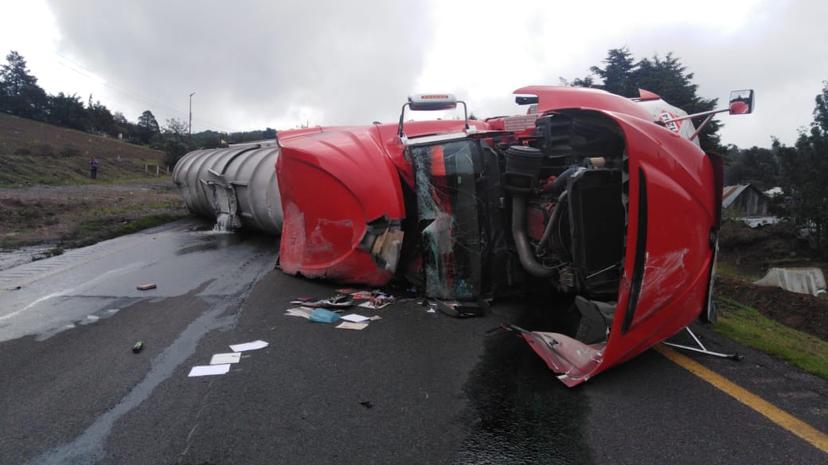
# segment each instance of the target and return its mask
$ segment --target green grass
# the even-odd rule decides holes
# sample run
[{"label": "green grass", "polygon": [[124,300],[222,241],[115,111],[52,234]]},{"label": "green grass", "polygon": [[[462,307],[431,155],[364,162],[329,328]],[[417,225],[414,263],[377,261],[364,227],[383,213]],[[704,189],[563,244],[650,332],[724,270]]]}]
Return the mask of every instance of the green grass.
[{"label": "green grass", "polygon": [[127,220],[120,222],[113,222],[111,218],[97,219],[93,219],[81,222],[75,229],[67,240],[63,241],[61,246],[65,248],[72,248],[81,247],[116,237],[136,232],[180,219],[186,215],[164,214],[152,214],[132,220]]},{"label": "green grass", "polygon": [[719,296],[716,300],[721,311],[718,322],[713,328],[718,332],[736,341],[787,361],[803,370],[828,380],[828,343],[816,337],[796,330],[768,318],[755,309],[728,298]]},{"label": "green grass", "polygon": [[[134,181],[152,182],[159,179],[169,179],[163,170],[160,177],[144,173],[144,160],[125,158],[120,159],[100,158],[99,163],[98,178],[94,180],[89,177],[89,157],[78,155],[65,156],[57,155],[12,155],[0,153],[0,165],[4,167],[0,172],[0,187],[18,187],[32,185],[70,185],[93,184],[110,184]],[[148,162],[154,164],[159,162],[152,160]]]},{"label": "green grass", "polygon": [[762,278],[764,275],[759,273],[746,270],[733,263],[720,259],[716,262],[716,274],[719,276],[729,277],[751,282]]}]

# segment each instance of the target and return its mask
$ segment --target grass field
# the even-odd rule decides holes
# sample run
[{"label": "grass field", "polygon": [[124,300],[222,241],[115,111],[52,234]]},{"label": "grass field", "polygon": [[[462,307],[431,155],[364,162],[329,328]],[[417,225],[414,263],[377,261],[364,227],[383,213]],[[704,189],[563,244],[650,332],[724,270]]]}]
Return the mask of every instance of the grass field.
[{"label": "grass field", "polygon": [[[4,114],[0,115],[0,187],[16,187],[41,184],[50,185],[62,185],[112,183],[139,180],[148,180],[155,177],[154,167],[151,175],[145,173],[145,164],[163,165],[164,152],[123,142],[114,138],[103,137]],[[89,160],[94,155],[99,161],[98,181],[89,179]]]},{"label": "grass field", "polygon": [[[163,164],[164,153],[118,140],[54,126],[39,122],[0,114],[0,226],[0,249],[11,249],[31,245],[44,245],[50,248],[48,254],[59,254],[64,249],[83,246],[180,218],[187,214],[180,196],[164,170],[161,177],[156,177],[154,166]],[[98,179],[89,178],[89,160],[92,155],[98,159]],[[145,172],[145,164],[154,165],[150,175]]]},{"label": "grass field", "polygon": [[713,328],[718,332],[736,341],[782,359],[800,368],[828,380],[828,343],[817,337],[796,330],[766,317],[754,308],[743,305],[736,301],[725,297],[717,297],[717,303],[721,311],[720,319]]}]

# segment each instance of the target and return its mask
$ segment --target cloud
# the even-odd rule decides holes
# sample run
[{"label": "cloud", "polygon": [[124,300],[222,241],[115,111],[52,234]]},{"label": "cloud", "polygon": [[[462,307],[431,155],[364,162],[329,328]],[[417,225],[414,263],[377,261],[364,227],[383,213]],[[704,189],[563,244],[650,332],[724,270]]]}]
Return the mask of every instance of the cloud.
[{"label": "cloud", "polygon": [[[404,98],[411,92],[453,92],[466,100],[477,116],[523,112],[510,99],[510,91],[527,84],[557,84],[559,79],[585,76],[590,66],[601,62],[609,49],[627,45],[637,57],[674,52],[693,73],[703,97],[725,99],[730,89],[752,87],[757,90],[757,113],[743,117],[722,117],[724,143],[767,146],[772,134],[791,144],[798,128],[810,123],[813,100],[828,77],[828,60],[822,59],[828,32],[822,21],[828,14],[828,3],[803,0],[699,0],[689,3],[637,0],[578,3],[527,0],[409,1],[304,2],[251,0],[243,2],[209,1],[193,2],[171,1],[77,0],[70,2],[50,0],[52,15],[31,11],[13,35],[25,44],[10,47],[33,52],[30,65],[49,91],[88,92],[133,119],[148,107],[163,121],[167,117],[187,118],[187,95],[194,90],[194,128],[233,130],[269,127],[287,128],[302,124],[363,124],[375,120],[394,121]],[[48,19],[48,34],[31,34],[40,17]],[[50,47],[59,54],[51,64],[45,62]],[[0,33],[0,44],[11,43],[7,34]],[[18,11],[37,4],[34,0],[23,4]]]},{"label": "cloud", "polygon": [[468,100],[471,108],[478,115],[506,114],[521,111],[514,106],[508,93],[526,84],[558,84],[560,76],[570,79],[588,74],[589,67],[602,61],[610,48],[626,46],[639,58],[672,52],[693,72],[701,95],[724,102],[730,90],[752,87],[757,91],[757,114],[741,117],[721,116],[723,141],[743,146],[768,145],[773,134],[790,143],[795,139],[797,129],[810,121],[815,97],[828,77],[828,60],[823,60],[824,44],[828,42],[828,30],[823,24],[828,12],[828,3],[805,1],[728,0],[700,0],[690,3],[637,0],[605,2],[539,2],[527,0],[512,0],[506,9],[501,1],[491,0],[447,2],[435,0],[432,6],[435,35],[427,50],[426,66],[418,81],[419,86],[431,90],[452,90]]},{"label": "cloud", "polygon": [[[319,2],[262,0],[239,2],[213,1],[189,2],[154,0],[148,2],[77,0],[71,2],[51,1],[61,36],[60,53],[71,55],[96,74],[110,78],[113,86],[151,97],[162,105],[151,109],[162,116],[177,112],[176,117],[186,114],[188,93],[194,91],[194,128],[220,127],[234,129],[261,127],[289,127],[308,121],[312,124],[368,123],[379,118],[393,118],[422,68],[422,38],[430,35],[424,11],[405,3],[331,0]],[[133,105],[132,114],[142,110]]]}]

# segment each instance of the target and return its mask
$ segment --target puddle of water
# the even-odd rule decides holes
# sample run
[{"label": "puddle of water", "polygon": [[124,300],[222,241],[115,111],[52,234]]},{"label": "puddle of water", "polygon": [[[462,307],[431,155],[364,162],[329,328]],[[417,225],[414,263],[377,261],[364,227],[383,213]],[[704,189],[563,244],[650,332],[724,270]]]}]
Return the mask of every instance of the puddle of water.
[{"label": "puddle of water", "polygon": [[16,249],[6,250],[0,250],[0,271],[12,268],[23,264],[32,262],[37,257],[41,257],[52,248],[52,246],[46,245],[33,246],[21,247]]}]

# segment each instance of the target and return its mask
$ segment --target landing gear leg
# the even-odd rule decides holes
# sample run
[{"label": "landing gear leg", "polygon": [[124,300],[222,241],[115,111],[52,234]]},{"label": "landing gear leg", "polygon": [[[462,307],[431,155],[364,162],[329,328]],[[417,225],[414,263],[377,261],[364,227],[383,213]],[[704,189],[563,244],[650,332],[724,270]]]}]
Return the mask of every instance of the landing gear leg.
[{"label": "landing gear leg", "polygon": [[685,327],[685,329],[696,343],[699,347],[694,347],[685,345],[667,342],[664,342],[665,345],[676,348],[716,357],[729,359],[737,361],[741,360],[743,356],[737,353],[728,354],[711,351],[707,349],[701,341],[689,327]]}]

